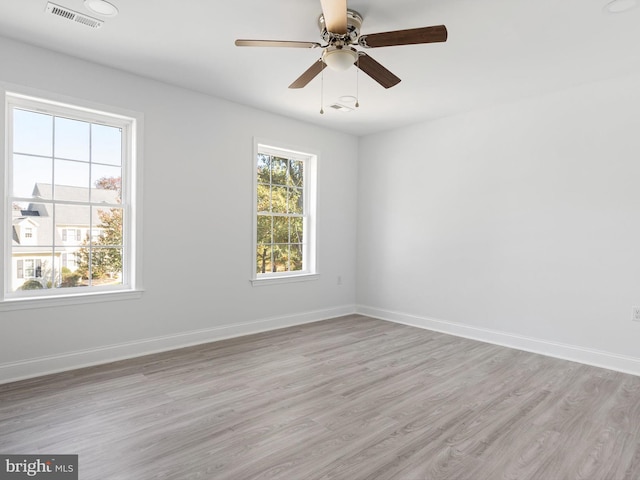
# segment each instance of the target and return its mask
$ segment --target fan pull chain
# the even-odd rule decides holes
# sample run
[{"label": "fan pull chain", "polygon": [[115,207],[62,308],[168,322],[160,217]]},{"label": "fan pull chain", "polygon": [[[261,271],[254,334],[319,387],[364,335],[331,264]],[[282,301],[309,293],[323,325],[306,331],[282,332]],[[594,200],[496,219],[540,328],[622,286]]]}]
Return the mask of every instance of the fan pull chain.
[{"label": "fan pull chain", "polygon": [[359,65],[360,55],[358,54],[356,66],[356,100],[355,107],[358,108],[359,106],[359,73],[360,69]]},{"label": "fan pull chain", "polygon": [[323,104],[324,84],[324,65],[321,71],[321,105],[320,114],[324,114]]}]

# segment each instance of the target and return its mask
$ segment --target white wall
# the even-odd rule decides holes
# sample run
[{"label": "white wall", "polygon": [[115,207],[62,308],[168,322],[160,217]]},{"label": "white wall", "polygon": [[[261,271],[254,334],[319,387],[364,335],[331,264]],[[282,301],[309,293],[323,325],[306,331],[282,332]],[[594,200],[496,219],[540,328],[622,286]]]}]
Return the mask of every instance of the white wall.
[{"label": "white wall", "polygon": [[580,87],[495,108],[362,138],[359,157],[359,200],[357,301],[361,312],[398,321],[633,372],[640,374],[640,323],[631,321],[632,306],[640,303],[640,75]]},{"label": "white wall", "polygon": [[[357,138],[327,130],[40,49],[0,38],[0,81],[140,112],[144,114],[144,189],[143,234],[144,296],[137,300],[32,310],[0,311],[0,382],[78,365],[237,334],[334,316],[352,311],[355,301],[355,264],[357,157]],[[304,147],[320,153],[318,165],[319,225],[319,280],[279,286],[252,287],[249,281],[251,270],[253,137]],[[338,274],[342,276],[343,285],[337,286]]]}]

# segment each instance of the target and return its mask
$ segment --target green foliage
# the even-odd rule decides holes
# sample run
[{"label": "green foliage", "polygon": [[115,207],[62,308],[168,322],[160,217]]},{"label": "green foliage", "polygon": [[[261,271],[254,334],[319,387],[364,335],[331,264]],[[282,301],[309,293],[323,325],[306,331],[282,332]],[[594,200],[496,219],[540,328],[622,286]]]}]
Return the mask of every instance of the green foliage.
[{"label": "green foliage", "polygon": [[38,281],[34,279],[30,279],[25,282],[19,289],[22,290],[30,290],[43,289],[43,285]]},{"label": "green foliage", "polygon": [[61,271],[62,277],[60,286],[64,288],[71,287],[77,287],[82,276],[80,273],[71,271],[67,267],[63,267]]}]

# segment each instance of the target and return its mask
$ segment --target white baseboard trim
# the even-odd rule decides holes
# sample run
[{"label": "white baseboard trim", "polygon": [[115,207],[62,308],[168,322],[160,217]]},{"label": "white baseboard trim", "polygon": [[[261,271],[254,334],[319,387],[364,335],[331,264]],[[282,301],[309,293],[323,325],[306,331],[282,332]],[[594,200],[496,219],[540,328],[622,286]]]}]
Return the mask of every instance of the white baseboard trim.
[{"label": "white baseboard trim", "polygon": [[306,312],[236,324],[228,325],[123,343],[79,351],[69,352],[51,356],[41,357],[0,364],[0,384],[96,365],[212,342],[247,335],[330,319],[355,313],[355,306],[343,306],[329,309]]},{"label": "white baseboard trim", "polygon": [[475,327],[457,323],[365,306],[357,305],[355,311],[359,314],[379,319],[416,327],[521,350],[585,364],[640,376],[640,358],[621,355],[578,346],[549,341],[510,333]]}]

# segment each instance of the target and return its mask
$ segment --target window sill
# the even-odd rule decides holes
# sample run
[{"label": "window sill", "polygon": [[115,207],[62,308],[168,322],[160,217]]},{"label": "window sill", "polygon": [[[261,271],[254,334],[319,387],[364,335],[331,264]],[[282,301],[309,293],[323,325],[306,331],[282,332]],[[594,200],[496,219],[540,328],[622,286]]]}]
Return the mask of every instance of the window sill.
[{"label": "window sill", "polygon": [[83,304],[89,304],[105,302],[138,299],[143,296],[143,290],[129,290],[127,291],[105,292],[77,295],[71,295],[51,297],[23,298],[18,298],[6,299],[0,303],[0,311],[5,311],[29,309],[47,308]]},{"label": "window sill", "polygon": [[319,274],[315,273],[316,274],[305,274],[286,276],[280,276],[270,277],[255,279],[250,280],[254,287],[271,285],[275,285],[293,283],[311,281],[317,280],[319,278]]}]

